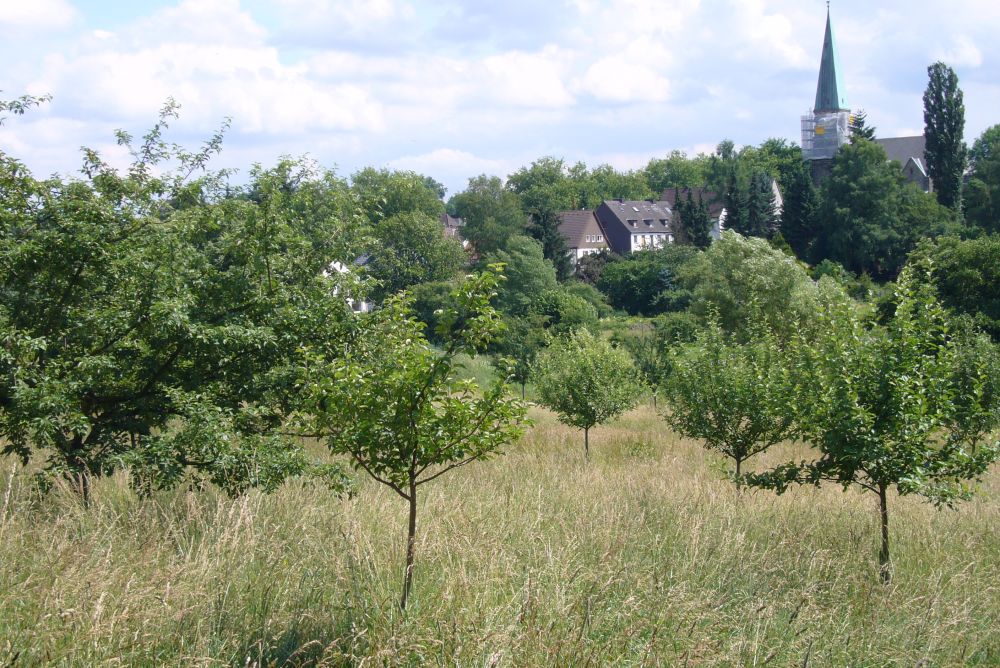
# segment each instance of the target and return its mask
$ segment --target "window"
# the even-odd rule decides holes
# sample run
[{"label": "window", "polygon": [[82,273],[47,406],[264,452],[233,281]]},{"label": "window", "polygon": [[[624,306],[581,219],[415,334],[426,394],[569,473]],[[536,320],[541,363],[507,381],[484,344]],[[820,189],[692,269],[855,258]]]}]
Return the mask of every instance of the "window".
[{"label": "window", "polygon": [[670,234],[667,235],[668,241],[669,243],[673,243],[674,241],[674,235]]},{"label": "window", "polygon": [[588,242],[588,243],[592,241],[591,235],[586,235],[586,242]]},{"label": "window", "polygon": [[660,223],[663,227],[667,227],[668,223],[669,222],[665,219],[661,219],[659,221]]},{"label": "window", "polygon": [[645,219],[643,220],[644,224],[648,227],[651,227],[653,222],[653,220],[651,219]]},{"label": "window", "polygon": [[602,242],[603,240],[603,236],[599,234],[600,235],[596,235],[596,241],[598,242]]},{"label": "window", "polygon": [[628,219],[627,222],[630,226],[635,227],[637,224],[638,220],[636,219]]}]

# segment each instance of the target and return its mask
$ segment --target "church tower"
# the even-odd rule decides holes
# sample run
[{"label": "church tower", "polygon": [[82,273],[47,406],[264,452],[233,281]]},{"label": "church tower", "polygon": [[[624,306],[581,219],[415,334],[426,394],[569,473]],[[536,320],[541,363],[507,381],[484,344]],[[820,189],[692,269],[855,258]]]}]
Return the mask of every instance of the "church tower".
[{"label": "church tower", "polygon": [[802,145],[803,157],[810,162],[814,182],[818,184],[831,172],[833,157],[841,147],[849,142],[849,131],[850,111],[846,99],[846,90],[841,79],[841,70],[833,32],[828,3],[827,21],[815,102],[812,114],[802,118]]}]

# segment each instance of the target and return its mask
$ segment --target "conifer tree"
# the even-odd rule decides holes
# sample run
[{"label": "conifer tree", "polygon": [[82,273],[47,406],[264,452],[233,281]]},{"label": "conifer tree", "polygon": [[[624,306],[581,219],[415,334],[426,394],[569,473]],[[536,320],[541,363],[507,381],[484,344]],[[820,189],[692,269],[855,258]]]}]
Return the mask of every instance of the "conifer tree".
[{"label": "conifer tree", "polygon": [[861,109],[851,116],[849,128],[850,131],[851,143],[855,143],[860,140],[874,141],[876,137],[876,128],[868,124],[867,117],[867,112],[863,109]]},{"label": "conifer tree", "polygon": [[811,245],[816,237],[816,213],[818,205],[817,192],[812,180],[807,164],[803,162],[798,169],[791,172],[786,179],[783,205],[780,223],[780,232],[799,258],[806,259]]}]

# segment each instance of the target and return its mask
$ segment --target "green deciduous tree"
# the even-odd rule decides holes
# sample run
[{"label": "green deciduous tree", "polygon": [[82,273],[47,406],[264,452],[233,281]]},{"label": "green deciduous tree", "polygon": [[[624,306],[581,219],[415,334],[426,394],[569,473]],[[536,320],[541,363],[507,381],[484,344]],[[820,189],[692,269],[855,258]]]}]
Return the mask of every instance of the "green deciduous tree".
[{"label": "green deciduous tree", "polygon": [[297,442],[279,435],[280,426],[296,400],[293,370],[303,346],[329,352],[350,315],[343,299],[335,296],[336,280],[323,272],[335,260],[341,260],[357,229],[354,205],[334,178],[317,175],[309,164],[288,161],[271,170],[253,169],[247,188],[233,191],[219,174],[191,180],[220,146],[221,134],[212,138],[201,152],[190,154],[165,144],[162,135],[177,106],[169,102],[159,122],[137,147],[124,132],[118,137],[135,159],[124,175],[105,164],[95,152],[86,151],[83,181],[36,180],[17,162],[0,154],[0,412],[0,441],[5,452],[39,462],[77,482],[86,501],[90,479],[127,465],[142,489],[172,486],[192,473],[210,479],[234,494],[254,484],[269,488],[309,465]]},{"label": "green deciduous tree", "polygon": [[706,171],[708,160],[703,154],[691,159],[682,151],[674,150],[664,158],[652,158],[644,169],[646,180],[650,189],[658,195],[669,189],[679,189],[699,187],[706,182]]},{"label": "green deciduous tree", "polygon": [[607,297],[610,304],[617,309],[622,309],[633,315],[641,314],[648,316],[686,308],[690,295],[678,286],[677,275],[680,268],[700,253],[691,246],[668,245],[660,249],[636,252],[620,260],[610,263],[604,268],[597,286]]},{"label": "green deciduous tree", "polygon": [[307,428],[325,439],[332,453],[349,455],[354,464],[404,499],[408,505],[407,543],[401,605],[405,610],[411,589],[415,554],[418,495],[424,485],[457,468],[498,453],[504,445],[519,437],[525,423],[525,404],[508,396],[506,383],[510,375],[503,373],[492,387],[480,389],[474,382],[457,378],[458,355],[479,353],[500,332],[501,317],[489,304],[501,277],[496,266],[466,279],[453,295],[452,307],[440,318],[437,334],[443,345],[436,349],[423,337],[423,324],[412,317],[410,299],[404,295],[391,298],[383,308],[361,317],[339,356],[331,362],[322,357],[302,368]]},{"label": "green deciduous tree", "polygon": [[977,356],[966,355],[960,364],[961,349],[968,344],[934,296],[926,266],[912,266],[905,269],[898,282],[895,314],[884,327],[876,325],[845,298],[825,300],[818,316],[820,324],[812,341],[798,340],[790,356],[799,372],[796,394],[799,432],[818,451],[812,461],[790,462],[765,473],[747,476],[748,483],[782,492],[792,483],[820,484],[826,481],[870,492],[878,497],[881,538],[879,562],[884,582],[891,578],[889,542],[889,491],[894,488],[900,495],[920,494],[938,505],[951,505],[971,494],[967,481],[981,475],[1000,452],[998,444],[982,444],[974,451],[964,439],[946,436],[964,421],[958,406],[969,416],[980,414],[973,406],[980,398],[966,395],[960,376],[971,371],[977,379],[983,377]]},{"label": "green deciduous tree", "polygon": [[967,222],[989,233],[1000,233],[1000,125],[995,125],[985,131],[974,143],[970,153],[970,160],[972,169],[969,181],[964,192]]},{"label": "green deciduous tree", "polygon": [[515,315],[523,315],[527,313],[536,296],[545,292],[556,289],[558,285],[554,268],[543,256],[541,245],[533,239],[517,235],[509,240],[505,249],[489,255],[486,259],[486,263],[503,263],[507,279],[498,289],[497,306],[505,313]]},{"label": "green deciduous tree", "polygon": [[934,185],[934,190],[940,204],[955,211],[961,210],[962,194],[962,182],[966,166],[967,150],[964,141],[965,113],[963,94],[958,85],[958,78],[953,69],[940,61],[928,67],[929,81],[923,97],[926,147],[925,152],[929,173]]},{"label": "green deciduous tree", "polygon": [[739,343],[727,337],[717,322],[710,322],[692,343],[676,348],[669,361],[670,372],[664,384],[664,394],[668,407],[664,415],[673,428],[685,436],[703,440],[706,447],[733,459],[735,480],[740,481],[743,463],[748,459],[793,436],[795,420],[790,377],[784,363],[784,352],[771,332],[764,326],[754,327],[746,343]]},{"label": "green deciduous tree", "polygon": [[938,236],[956,229],[955,213],[937,204],[933,197],[922,192],[913,184],[907,182],[897,167],[888,162],[884,149],[875,142],[860,142],[842,147],[834,159],[831,176],[823,183],[821,201],[817,215],[817,233],[812,252],[813,263],[829,258],[857,274],[867,273],[879,280],[892,279],[902,267],[908,254],[922,238]]},{"label": "green deciduous tree", "polygon": [[379,282],[372,295],[377,302],[390,295],[419,283],[446,280],[454,277],[465,263],[466,255],[459,240],[444,236],[440,221],[420,211],[396,214],[381,221],[372,232],[374,243],[367,266],[368,274]]},{"label": "green deciduous tree", "polygon": [[588,330],[581,330],[556,341],[538,357],[534,377],[536,388],[542,403],[556,412],[561,422],[584,430],[585,455],[589,457],[589,429],[617,416],[636,405],[642,392],[642,387],[637,370],[629,354],[625,351],[614,347],[604,339],[596,338]]},{"label": "green deciduous tree", "polygon": [[994,340],[1000,342],[1000,236],[988,236],[970,240],[962,240],[955,237],[942,237],[932,242],[924,242],[911,256],[911,261],[929,260],[934,267],[933,279],[940,299],[949,308],[958,313],[968,315],[978,327],[992,336]]},{"label": "green deciduous tree", "polygon": [[441,199],[440,184],[425,176],[409,171],[394,171],[369,167],[354,174],[351,178],[352,183],[351,188],[360,201],[362,208],[371,222],[376,224],[397,214],[419,212],[436,220],[445,212],[445,206]]},{"label": "green deciduous tree", "polygon": [[792,257],[775,249],[762,238],[746,238],[728,231],[708,249],[680,267],[677,274],[678,286],[688,291],[691,299],[690,311],[707,322],[716,317],[726,332],[743,336],[754,317],[762,317],[772,331],[778,332],[783,339],[789,338],[794,331],[796,322],[805,322],[814,309],[816,287],[803,267]]},{"label": "green deciduous tree", "polygon": [[519,195],[505,188],[500,178],[481,175],[470,179],[466,190],[453,196],[449,203],[452,213],[466,221],[461,235],[471,243],[479,254],[488,254],[503,249],[511,238],[525,233],[528,223],[527,217],[522,208]]}]

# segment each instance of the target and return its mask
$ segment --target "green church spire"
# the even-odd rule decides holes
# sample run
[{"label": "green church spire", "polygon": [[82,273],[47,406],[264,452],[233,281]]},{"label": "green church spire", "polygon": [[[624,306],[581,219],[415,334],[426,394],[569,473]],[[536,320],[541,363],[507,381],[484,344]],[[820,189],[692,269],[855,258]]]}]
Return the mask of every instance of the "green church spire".
[{"label": "green church spire", "polygon": [[828,2],[828,10],[825,36],[814,108],[814,113],[849,111],[849,107],[846,99],[846,90],[841,79],[839,60],[835,44]]}]

